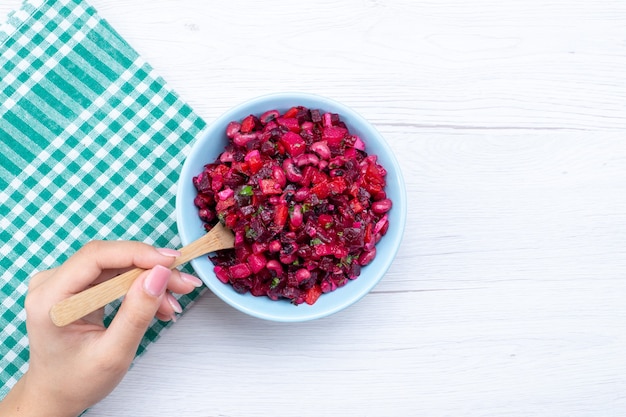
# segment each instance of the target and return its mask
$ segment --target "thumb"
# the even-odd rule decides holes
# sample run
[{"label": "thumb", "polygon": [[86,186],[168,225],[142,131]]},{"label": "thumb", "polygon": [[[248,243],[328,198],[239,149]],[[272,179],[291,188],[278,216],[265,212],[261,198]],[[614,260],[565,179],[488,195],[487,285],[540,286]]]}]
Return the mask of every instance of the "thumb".
[{"label": "thumb", "polygon": [[166,267],[158,265],[151,269],[141,274],[132,285],[125,297],[118,311],[106,332],[107,345],[112,351],[122,355],[131,355],[131,361],[148,327],[152,321],[163,299],[172,271]]}]

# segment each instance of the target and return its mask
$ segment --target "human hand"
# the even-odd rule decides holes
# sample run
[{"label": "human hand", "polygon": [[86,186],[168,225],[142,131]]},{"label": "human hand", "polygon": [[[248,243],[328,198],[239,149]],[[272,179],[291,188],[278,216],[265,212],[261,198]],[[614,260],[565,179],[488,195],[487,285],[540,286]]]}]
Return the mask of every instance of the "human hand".
[{"label": "human hand", "polygon": [[[25,303],[30,350],[29,369],[0,405],[0,415],[38,416],[43,415],[54,417],[75,416],[102,399],[111,392],[127,372],[143,336],[153,317],[168,321],[182,310],[170,291],[184,295],[202,284],[198,278],[167,268],[173,264],[180,252],[167,249],[158,249],[139,242],[119,241],[115,242],[95,241],[86,245],[59,267],[39,273],[32,277]],[[54,326],[48,313],[54,304],[93,285],[111,278],[134,267],[146,269],[133,283],[108,329],[103,326],[104,309],[99,310],[65,327]]]}]

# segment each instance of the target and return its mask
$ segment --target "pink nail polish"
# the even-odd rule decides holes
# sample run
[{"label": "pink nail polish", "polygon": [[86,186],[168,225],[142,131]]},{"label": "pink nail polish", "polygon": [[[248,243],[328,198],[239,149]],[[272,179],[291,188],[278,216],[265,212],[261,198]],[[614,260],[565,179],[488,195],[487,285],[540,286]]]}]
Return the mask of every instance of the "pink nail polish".
[{"label": "pink nail polish", "polygon": [[176,298],[170,293],[168,293],[167,296],[168,301],[174,312],[180,314],[183,310],[180,304]]},{"label": "pink nail polish", "polygon": [[171,270],[161,265],[156,265],[150,272],[143,282],[144,290],[152,296],[157,297],[161,296],[165,292],[169,279],[171,275]]},{"label": "pink nail polish", "polygon": [[156,248],[156,249],[160,254],[171,257],[179,257],[181,254],[181,252],[177,250],[168,248]]},{"label": "pink nail polish", "polygon": [[195,287],[197,288],[202,286],[203,285],[203,281],[202,281],[198,278],[192,275],[185,273],[181,272],[180,275],[182,280],[191,284]]}]

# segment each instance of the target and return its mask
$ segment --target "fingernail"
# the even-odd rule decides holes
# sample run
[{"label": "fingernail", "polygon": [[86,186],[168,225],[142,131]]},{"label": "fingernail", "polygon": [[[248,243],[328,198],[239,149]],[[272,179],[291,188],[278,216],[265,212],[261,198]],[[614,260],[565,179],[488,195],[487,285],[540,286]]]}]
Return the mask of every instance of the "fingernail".
[{"label": "fingernail", "polygon": [[164,292],[167,286],[169,279],[171,275],[171,270],[161,265],[157,265],[151,270],[149,274],[144,281],[143,285],[146,292],[151,295],[155,297],[161,296]]},{"label": "fingernail", "polygon": [[177,317],[175,313],[172,313],[171,318],[170,316],[170,320],[174,323],[178,322],[177,321]]},{"label": "fingernail", "polygon": [[182,313],[183,310],[180,304],[176,298],[170,293],[168,293],[167,296],[168,301],[175,313]]},{"label": "fingernail", "polygon": [[182,280],[191,284],[195,287],[197,288],[202,286],[203,285],[203,281],[202,281],[198,278],[190,274],[185,273],[181,272],[180,275]]},{"label": "fingernail", "polygon": [[181,254],[181,252],[177,250],[168,248],[156,248],[156,250],[161,254],[170,257],[179,257]]}]

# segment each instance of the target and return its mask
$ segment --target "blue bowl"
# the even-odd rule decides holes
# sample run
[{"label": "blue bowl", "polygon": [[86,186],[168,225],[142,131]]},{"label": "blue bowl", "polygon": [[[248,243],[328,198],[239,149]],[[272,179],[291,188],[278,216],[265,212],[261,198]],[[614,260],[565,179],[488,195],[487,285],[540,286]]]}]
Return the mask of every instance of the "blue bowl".
[{"label": "blue bowl", "polygon": [[360,136],[365,144],[367,152],[378,156],[378,161],[387,171],[385,191],[394,204],[389,213],[389,230],[376,246],[377,254],[374,260],[362,269],[359,277],[334,291],[323,295],[312,306],[305,303],[296,306],[286,300],[273,301],[269,298],[237,293],[229,284],[224,284],[218,280],[213,271],[213,265],[206,255],[191,261],[194,270],[211,291],[224,301],[242,312],[258,318],[281,322],[299,322],[325,317],[348,307],[366,295],[383,277],[393,261],[401,242],[405,225],[407,200],[405,187],[400,167],[390,148],[378,131],[362,117],[344,105],[324,97],[299,93],[282,93],[259,97],[238,105],[214,121],[194,144],[183,165],[178,185],[176,201],[177,224],[182,244],[186,245],[200,237],[204,232],[203,225],[193,201],[197,193],[191,179],[202,172],[204,165],[214,161],[227,144],[225,129],[229,122],[235,120],[239,121],[250,114],[259,115],[268,110],[275,109],[283,112],[294,106],[299,105],[328,112],[337,113],[352,133]]}]

